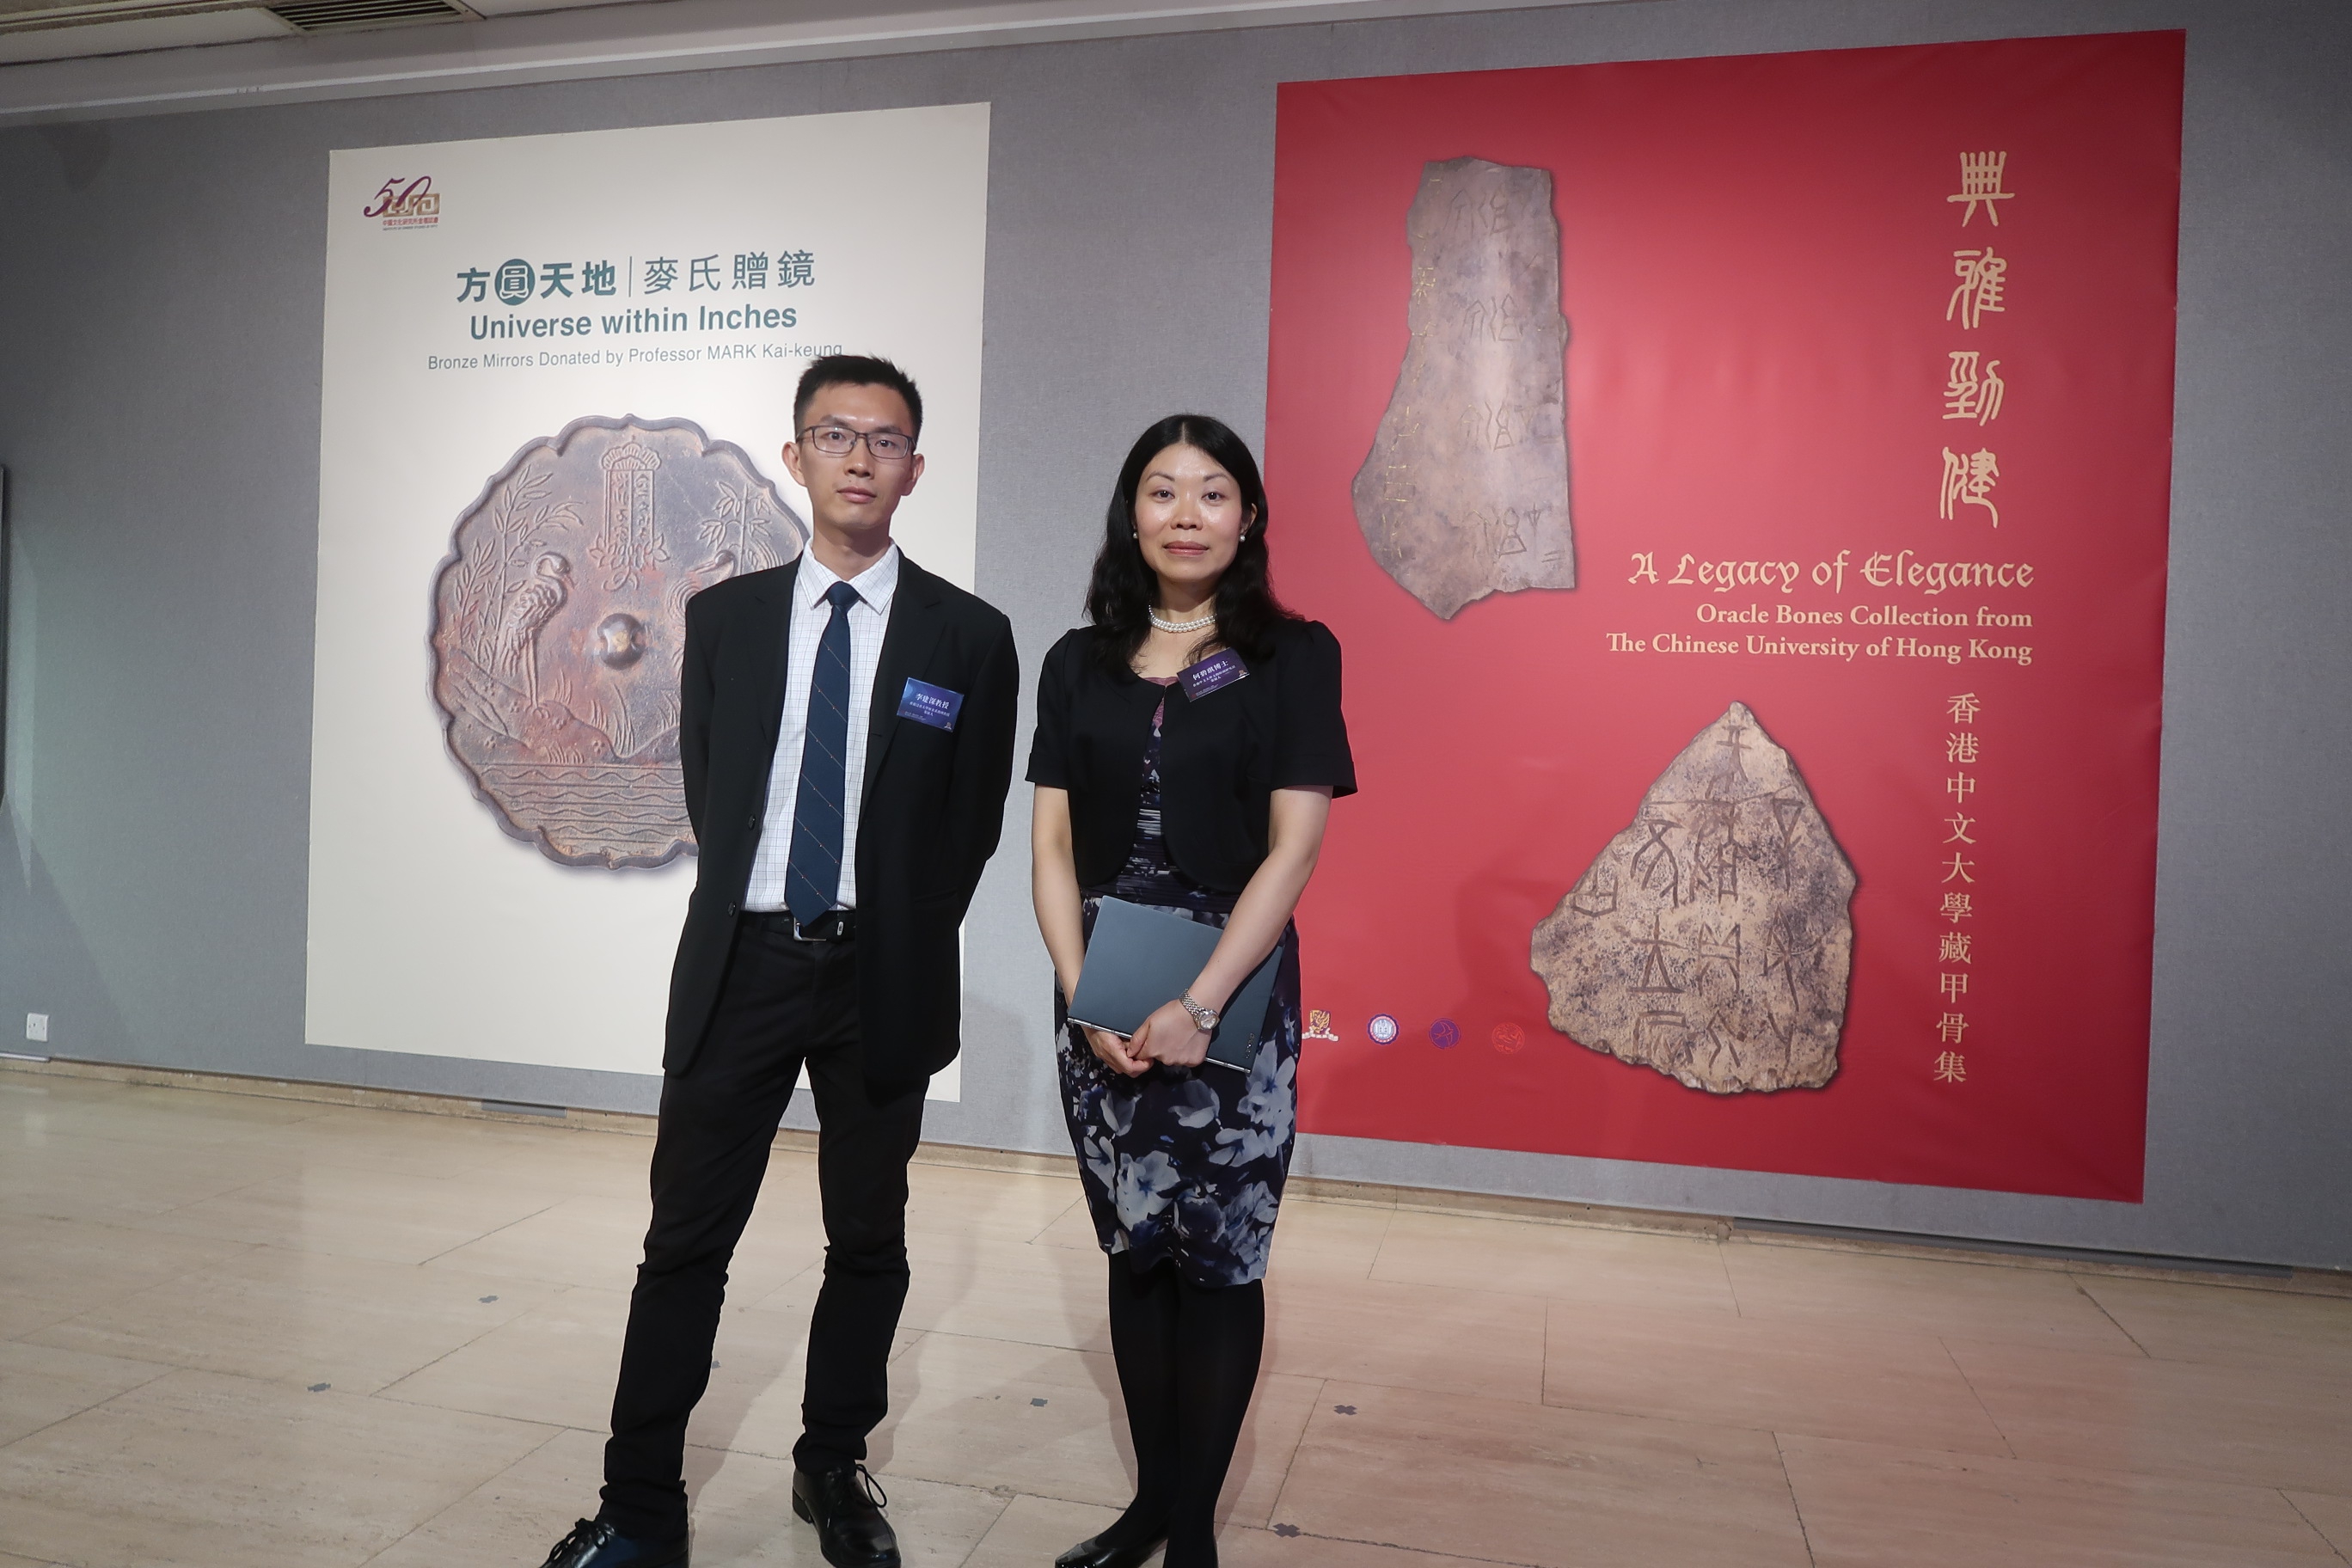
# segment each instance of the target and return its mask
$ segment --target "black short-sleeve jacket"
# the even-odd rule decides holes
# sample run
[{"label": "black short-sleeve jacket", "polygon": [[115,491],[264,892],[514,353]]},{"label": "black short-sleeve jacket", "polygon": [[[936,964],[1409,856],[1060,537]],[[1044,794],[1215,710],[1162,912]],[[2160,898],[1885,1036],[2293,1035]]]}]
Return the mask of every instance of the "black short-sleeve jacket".
[{"label": "black short-sleeve jacket", "polygon": [[1207,888],[1240,892],[1268,853],[1270,794],[1278,787],[1329,786],[1336,797],[1355,793],[1356,782],[1341,706],[1341,658],[1339,642],[1321,622],[1282,622],[1270,657],[1248,662],[1247,676],[1192,701],[1180,684],[1163,688],[1127,671],[1107,671],[1095,652],[1096,630],[1081,627],[1065,636],[1045,657],[1039,676],[1036,727],[1027,773],[1030,782],[1069,792],[1076,878],[1089,889],[1114,882],[1133,842],[1144,758],[1155,709],[1165,695],[1160,769],[1164,846],[1177,868]]}]

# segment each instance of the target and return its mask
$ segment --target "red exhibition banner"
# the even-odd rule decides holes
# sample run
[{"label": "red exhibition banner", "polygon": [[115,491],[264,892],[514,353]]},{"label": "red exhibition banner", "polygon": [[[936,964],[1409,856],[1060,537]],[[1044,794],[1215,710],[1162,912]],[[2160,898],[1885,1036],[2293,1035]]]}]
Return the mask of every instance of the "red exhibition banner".
[{"label": "red exhibition banner", "polygon": [[2151,33],[1286,84],[1279,96],[1266,449],[1282,592],[1341,638],[1361,795],[1342,805],[1303,910],[1308,1028],[1301,1123],[1313,1132],[2137,1202],[2142,1195],[2170,450],[2183,35]]}]

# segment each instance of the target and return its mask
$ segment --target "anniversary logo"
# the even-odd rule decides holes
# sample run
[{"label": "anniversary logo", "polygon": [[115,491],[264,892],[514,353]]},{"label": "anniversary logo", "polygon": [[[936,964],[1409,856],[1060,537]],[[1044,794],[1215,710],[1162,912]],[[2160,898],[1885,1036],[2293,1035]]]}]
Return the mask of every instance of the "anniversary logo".
[{"label": "anniversary logo", "polygon": [[379,220],[383,230],[436,226],[439,221],[441,195],[434,190],[430,174],[407,180],[396,175],[387,179],[362,211],[362,216]]}]

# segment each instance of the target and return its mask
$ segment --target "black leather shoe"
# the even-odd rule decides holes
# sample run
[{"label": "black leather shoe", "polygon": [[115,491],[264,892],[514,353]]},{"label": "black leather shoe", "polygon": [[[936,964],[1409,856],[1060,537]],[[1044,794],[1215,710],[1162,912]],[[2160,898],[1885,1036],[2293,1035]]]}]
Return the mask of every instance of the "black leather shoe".
[{"label": "black leather shoe", "polygon": [[814,1473],[795,1468],[793,1483],[794,1513],[817,1527],[823,1556],[835,1568],[899,1568],[901,1559],[894,1533],[881,1511],[888,1500],[862,1464],[850,1464]]},{"label": "black leather shoe", "polygon": [[555,1545],[541,1568],[688,1568],[689,1542],[685,1535],[667,1542],[649,1542],[623,1536],[608,1521],[579,1520],[572,1531]]},{"label": "black leather shoe", "polygon": [[1139,1544],[1125,1546],[1107,1544],[1100,1535],[1080,1542],[1055,1558],[1055,1568],[1139,1568],[1162,1543],[1165,1536],[1155,1536]]}]

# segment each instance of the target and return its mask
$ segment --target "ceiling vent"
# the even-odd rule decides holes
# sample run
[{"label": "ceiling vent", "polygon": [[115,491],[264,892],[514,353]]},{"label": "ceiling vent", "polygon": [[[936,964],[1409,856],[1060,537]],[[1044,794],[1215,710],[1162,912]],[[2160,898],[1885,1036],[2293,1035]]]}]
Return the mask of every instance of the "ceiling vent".
[{"label": "ceiling vent", "polygon": [[413,24],[472,19],[478,14],[455,0],[288,0],[264,8],[303,33],[334,33]]},{"label": "ceiling vent", "polygon": [[0,0],[0,33],[58,29],[113,22],[147,21],[251,8],[251,0]]}]

